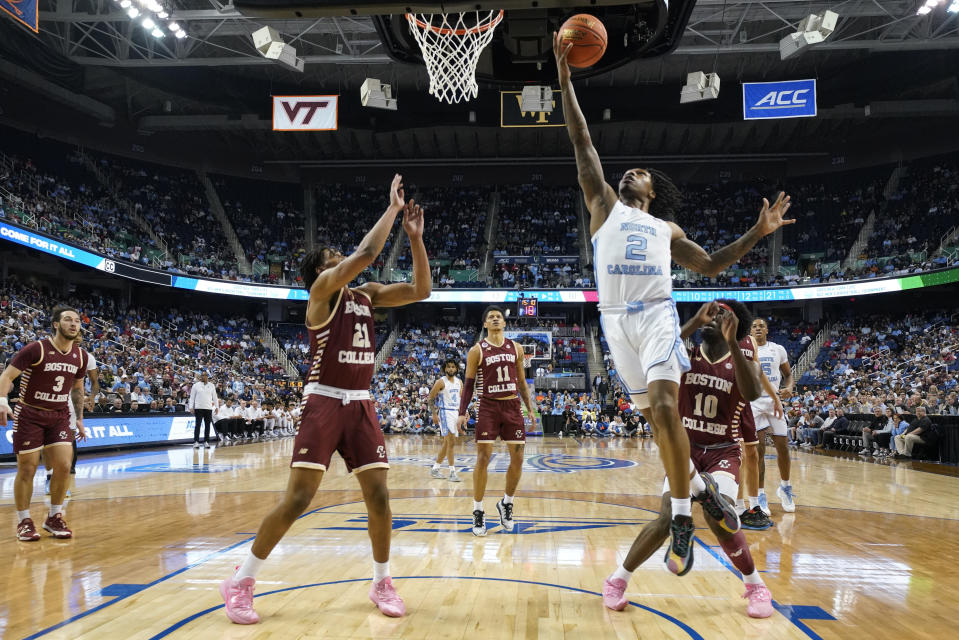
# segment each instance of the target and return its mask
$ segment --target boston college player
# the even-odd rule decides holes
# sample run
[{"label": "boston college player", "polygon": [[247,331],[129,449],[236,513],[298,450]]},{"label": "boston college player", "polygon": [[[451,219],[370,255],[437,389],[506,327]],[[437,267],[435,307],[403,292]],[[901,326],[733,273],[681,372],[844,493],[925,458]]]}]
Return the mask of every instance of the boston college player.
[{"label": "boston college player", "polygon": [[462,432],[467,422],[467,410],[476,388],[480,400],[475,431],[477,461],[473,476],[474,493],[472,533],[476,536],[486,536],[485,514],[482,503],[487,483],[487,469],[495,441],[499,436],[507,444],[510,457],[504,498],[496,504],[501,524],[508,533],[513,530],[513,497],[521,476],[526,435],[519,397],[523,400],[531,420],[535,419],[531,395],[525,379],[523,347],[504,336],[505,318],[502,308],[490,305],[483,313],[483,325],[489,335],[469,350],[467,358],[466,379],[460,401],[458,423],[458,429]]},{"label": "boston college player", "polygon": [[[679,392],[679,410],[690,444],[692,468],[711,488],[718,486],[721,504],[716,504],[712,490],[701,495],[709,496],[702,501],[705,519],[732,563],[743,575],[746,584],[747,612],[750,617],[766,618],[773,614],[771,596],[756,569],[743,533],[727,517],[737,492],[741,459],[738,428],[739,415],[752,399],[759,397],[761,390],[757,365],[742,353],[739,342],[746,333],[752,319],[742,303],[726,300],[706,304],[681,331],[686,336],[702,326],[703,344],[693,349],[690,355],[691,369],[683,375]],[[603,592],[604,603],[609,609],[622,610],[629,604],[623,595],[633,571],[656,551],[668,539],[671,514],[669,478],[665,481],[659,517],[641,530],[622,565],[606,580]]]},{"label": "boston college player", "polygon": [[[0,420],[5,426],[12,413],[14,423],[13,448],[17,458],[17,471],[14,488],[18,522],[17,538],[22,541],[35,541],[41,538],[28,514],[33,488],[33,479],[41,457],[41,451],[46,450],[46,460],[53,470],[50,487],[51,507],[43,528],[59,539],[73,536],[62,516],[63,503],[68,486],[74,436],[71,429],[68,402],[73,402],[79,439],[86,439],[83,423],[84,379],[86,373],[86,354],[75,341],[80,331],[80,317],[73,308],[57,305],[51,313],[54,336],[26,345],[17,353],[0,376]],[[14,381],[22,373],[18,406],[11,412],[7,396]]]},{"label": "boston college player", "polygon": [[[253,607],[253,590],[256,572],[292,524],[309,506],[329,465],[333,451],[338,451],[358,480],[368,511],[368,530],[372,545],[374,575],[369,597],[385,615],[397,617],[405,614],[405,605],[395,591],[388,573],[392,518],[388,500],[387,477],[388,463],[384,440],[369,393],[375,358],[373,308],[403,306],[429,297],[433,283],[423,238],[422,210],[411,201],[405,204],[400,175],[395,176],[391,185],[389,207],[348,258],[333,249],[323,248],[310,252],[301,262],[301,275],[310,293],[305,319],[310,336],[312,362],[303,392],[303,413],[294,443],[289,482],[282,501],[262,522],[247,558],[237,571],[220,585],[228,619],[238,624],[253,624],[260,620]],[[385,285],[370,282],[354,289],[347,286],[377,258],[387,239],[399,211],[404,210],[403,228],[410,240],[413,263],[413,282]]]}]

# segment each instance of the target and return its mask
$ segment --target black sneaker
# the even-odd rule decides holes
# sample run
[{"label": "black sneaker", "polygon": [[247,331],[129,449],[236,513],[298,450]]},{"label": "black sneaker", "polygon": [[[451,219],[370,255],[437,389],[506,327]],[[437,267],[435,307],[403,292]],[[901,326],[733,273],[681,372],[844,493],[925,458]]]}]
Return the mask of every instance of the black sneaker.
[{"label": "black sneaker", "polygon": [[513,513],[513,503],[504,503],[502,499],[495,504],[499,513],[501,525],[508,532],[512,532],[514,528]]},{"label": "black sneaker", "polygon": [[481,537],[486,535],[487,531],[485,523],[485,515],[483,510],[474,510],[473,515],[473,523],[472,532],[474,536]]},{"label": "black sneaker", "polygon": [[737,533],[740,528],[740,521],[734,504],[730,502],[727,498],[719,493],[718,485],[708,472],[699,474],[706,485],[706,490],[698,496],[693,497],[694,501],[701,503],[704,510],[712,519],[716,520],[723,529],[730,533]]},{"label": "black sneaker", "polygon": [[742,529],[753,530],[766,530],[774,525],[768,516],[757,506],[751,509],[743,512],[739,517]]},{"label": "black sneaker", "polygon": [[664,560],[669,570],[678,576],[682,576],[689,572],[693,565],[693,537],[695,528],[691,517],[678,515],[673,518],[670,526],[671,536],[671,541]]}]

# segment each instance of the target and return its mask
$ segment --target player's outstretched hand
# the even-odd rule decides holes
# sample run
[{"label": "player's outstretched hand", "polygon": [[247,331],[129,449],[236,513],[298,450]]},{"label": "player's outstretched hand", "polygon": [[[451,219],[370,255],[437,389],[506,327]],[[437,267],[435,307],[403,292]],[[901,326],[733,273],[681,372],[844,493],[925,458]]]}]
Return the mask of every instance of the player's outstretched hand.
[{"label": "player's outstretched hand", "polygon": [[719,303],[714,300],[703,304],[697,312],[694,319],[697,326],[700,327],[704,326],[713,320],[720,309]]},{"label": "player's outstretched hand", "polygon": [[400,209],[404,208],[405,204],[405,197],[403,188],[402,177],[400,174],[395,174],[390,187],[390,206]]},{"label": "player's outstretched hand", "polygon": [[763,207],[760,212],[757,224],[758,230],[763,237],[774,232],[781,227],[795,223],[796,219],[784,219],[784,216],[791,206],[790,197],[783,192],[779,192],[776,200],[771,206],[767,199],[763,198]]},{"label": "player's outstretched hand", "polygon": [[467,416],[458,416],[457,421],[457,429],[459,433],[465,433],[465,431],[468,420]]},{"label": "player's outstretched hand", "polygon": [[404,206],[403,228],[409,238],[421,238],[424,230],[424,221],[422,208],[412,199]]},{"label": "player's outstretched hand", "polygon": [[553,32],[553,50],[556,61],[560,84],[567,84],[570,80],[571,74],[567,59],[568,54],[572,47],[572,43],[564,43],[558,32]]},{"label": "player's outstretched hand", "polygon": [[76,422],[77,426],[78,432],[75,439],[79,442],[86,441],[87,439],[87,434],[83,425],[82,419],[78,418]]},{"label": "player's outstretched hand", "polygon": [[739,348],[738,346],[737,333],[739,322],[738,317],[730,310],[723,315],[721,327],[722,333],[730,348],[731,349]]},{"label": "player's outstretched hand", "polygon": [[12,411],[8,403],[6,398],[3,398],[3,402],[0,405],[0,425],[6,426],[12,416]]}]

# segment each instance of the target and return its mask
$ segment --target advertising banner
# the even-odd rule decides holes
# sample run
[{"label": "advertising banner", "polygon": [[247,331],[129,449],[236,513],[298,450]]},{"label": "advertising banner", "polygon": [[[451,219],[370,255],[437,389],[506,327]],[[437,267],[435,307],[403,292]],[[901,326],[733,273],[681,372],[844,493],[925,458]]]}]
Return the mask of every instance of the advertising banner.
[{"label": "advertising banner", "polygon": [[337,130],[338,102],[338,95],[323,95],[321,96],[273,96],[273,131],[310,131]]},{"label": "advertising banner", "polygon": [[743,110],[744,120],[813,117],[817,115],[816,79],[743,84]]}]

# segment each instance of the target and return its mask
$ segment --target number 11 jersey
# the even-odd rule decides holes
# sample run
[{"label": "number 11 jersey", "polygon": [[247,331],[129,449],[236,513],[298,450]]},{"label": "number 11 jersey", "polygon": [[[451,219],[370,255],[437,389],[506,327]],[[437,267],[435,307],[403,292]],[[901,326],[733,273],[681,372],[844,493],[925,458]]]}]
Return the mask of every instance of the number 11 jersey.
[{"label": "number 11 jersey", "polygon": [[671,229],[667,223],[638,208],[632,208],[617,200],[604,223],[592,238],[594,254],[593,259],[595,267],[600,311],[622,311],[630,307],[640,307],[637,303],[666,299],[671,297],[672,290],[671,267]]}]

